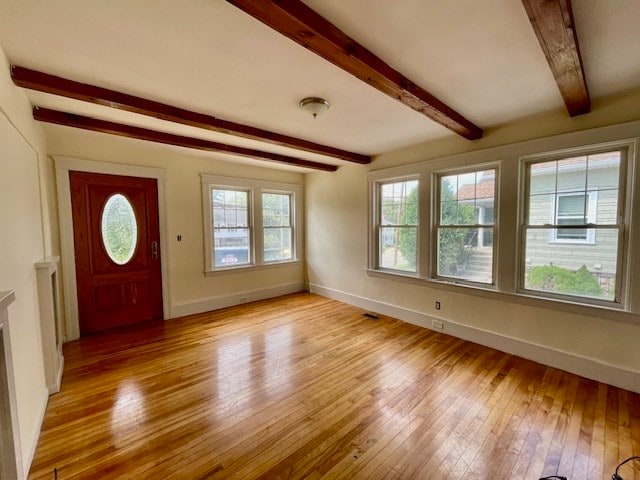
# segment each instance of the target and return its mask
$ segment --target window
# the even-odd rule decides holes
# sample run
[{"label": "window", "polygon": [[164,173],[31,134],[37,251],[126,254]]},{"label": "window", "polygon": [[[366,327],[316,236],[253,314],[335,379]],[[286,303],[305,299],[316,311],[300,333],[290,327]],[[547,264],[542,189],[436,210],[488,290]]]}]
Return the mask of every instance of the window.
[{"label": "window", "polygon": [[[640,285],[640,250],[633,247],[640,244],[640,208],[631,208],[640,202],[640,121],[630,125],[611,127],[586,134],[578,133],[495,147],[367,172],[369,203],[367,272],[370,276],[439,289],[467,292],[496,299],[549,307],[575,312],[585,312],[594,307],[614,319],[618,313],[640,315],[640,297],[632,294]],[[605,140],[595,146],[579,143],[591,137]]]},{"label": "window", "polygon": [[496,175],[496,168],[476,171],[440,175],[436,177],[438,181],[437,214],[435,225],[436,243],[435,255],[436,259],[436,276],[452,278],[473,282],[489,284],[493,284],[494,230]]},{"label": "window", "polygon": [[293,259],[292,240],[292,236],[293,232],[291,218],[291,193],[262,193],[263,222],[263,235],[264,261],[269,262],[289,260]]},{"label": "window", "polygon": [[210,191],[213,208],[213,236],[214,266],[219,267],[247,265],[251,263],[250,243],[251,233],[251,227],[249,223],[249,198],[250,192],[246,190],[238,190],[215,188]]},{"label": "window", "polygon": [[379,182],[378,187],[377,229],[378,233],[378,256],[377,263],[380,268],[412,272],[417,272],[417,240],[418,218],[418,179],[387,182]]},{"label": "window", "polygon": [[297,199],[301,194],[301,186],[292,184],[284,184],[245,179],[212,176],[203,174],[202,178],[204,219],[205,225],[205,272],[210,272],[295,262],[299,259],[301,241],[300,234],[296,226],[301,223],[300,212],[295,209]]},{"label": "window", "polygon": [[526,164],[526,213],[522,230],[524,251],[523,285],[525,289],[558,296],[568,296],[617,302],[620,278],[619,253],[622,249],[623,219],[621,196],[624,150],[615,150],[549,160],[533,161]]},{"label": "window", "polygon": [[[555,217],[555,222],[551,221],[559,226],[566,225],[575,226],[583,224],[585,219],[587,223],[593,223],[595,219],[596,191],[582,193],[558,194],[556,198],[554,213]],[[574,243],[579,243],[588,242],[593,243],[595,239],[595,233],[593,229],[579,228],[559,228],[553,231],[553,241],[562,241]]]},{"label": "window", "polygon": [[101,235],[104,247],[108,255],[113,262],[119,265],[125,265],[132,259],[135,253],[138,239],[137,224],[135,213],[132,205],[128,199],[123,195],[119,193],[111,195],[107,200],[103,209],[101,221]]}]

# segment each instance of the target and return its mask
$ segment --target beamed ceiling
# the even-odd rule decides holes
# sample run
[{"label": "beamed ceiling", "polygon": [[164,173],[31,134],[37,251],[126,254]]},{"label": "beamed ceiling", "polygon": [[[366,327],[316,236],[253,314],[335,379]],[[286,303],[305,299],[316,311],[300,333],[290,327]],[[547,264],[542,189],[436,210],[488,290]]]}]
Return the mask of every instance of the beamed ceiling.
[{"label": "beamed ceiling", "polygon": [[[564,107],[568,116],[589,115],[592,100],[640,88],[640,7],[637,0],[399,0],[128,0],[0,0],[0,44],[12,65],[13,83],[26,89],[37,120],[42,121],[47,135],[55,135],[58,128],[74,128],[211,152],[221,158],[301,171],[332,170],[349,163],[365,164],[378,154],[445,136],[458,135],[472,142],[494,126]],[[332,104],[328,113],[315,119],[298,108],[298,101],[311,95],[325,98]]]}]

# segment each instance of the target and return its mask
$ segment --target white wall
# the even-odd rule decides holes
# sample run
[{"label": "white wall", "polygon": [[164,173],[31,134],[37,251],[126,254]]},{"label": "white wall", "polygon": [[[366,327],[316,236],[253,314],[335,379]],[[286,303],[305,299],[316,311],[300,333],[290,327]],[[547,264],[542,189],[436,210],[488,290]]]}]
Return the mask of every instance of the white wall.
[{"label": "white wall", "polygon": [[[379,275],[367,275],[367,226],[368,214],[366,175],[369,171],[421,161],[435,160],[441,157],[562,133],[639,119],[640,91],[621,97],[611,98],[595,103],[593,113],[573,120],[560,111],[489,131],[483,140],[474,142],[452,137],[403,149],[378,157],[371,165],[342,167],[336,174],[312,173],[306,177],[307,258],[308,280],[312,291],[431,328],[433,319],[444,320],[444,332],[513,353],[609,383],[640,392],[640,351],[637,347],[640,336],[640,317],[629,315],[611,318],[592,309],[577,311],[562,309],[552,302],[529,302],[503,295],[470,294],[464,287],[445,286],[423,281],[404,281]],[[442,310],[434,310],[435,299],[441,301]],[[508,256],[501,261],[511,261]]]},{"label": "white wall", "polygon": [[[166,216],[169,243],[161,246],[168,255],[168,269],[170,312],[165,312],[165,316],[172,317],[206,311],[229,305],[306,289],[304,262],[289,265],[271,266],[248,271],[242,269],[222,275],[204,276],[204,240],[200,173],[223,176],[258,179],[267,181],[303,184],[303,174],[278,169],[225,161],[224,156],[162,145],[60,126],[45,125],[48,153],[55,157],[70,157],[113,164],[159,168],[165,170]],[[177,242],[177,235],[182,235],[182,241]]]},{"label": "white wall", "polygon": [[9,308],[9,314],[19,427],[23,465],[26,473],[30,464],[37,441],[48,396],[44,374],[38,305],[35,263],[51,252],[52,248],[49,226],[47,195],[41,195],[41,185],[44,181],[47,164],[44,135],[39,126],[32,120],[31,106],[22,90],[14,87],[10,79],[8,61],[0,49],[0,282],[0,291],[14,289],[16,300]]}]

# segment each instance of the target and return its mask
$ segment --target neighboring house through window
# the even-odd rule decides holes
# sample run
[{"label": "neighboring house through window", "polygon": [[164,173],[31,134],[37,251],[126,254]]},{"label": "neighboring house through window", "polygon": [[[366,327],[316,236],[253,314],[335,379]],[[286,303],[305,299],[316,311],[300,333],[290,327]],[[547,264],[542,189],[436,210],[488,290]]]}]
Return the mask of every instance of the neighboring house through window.
[{"label": "neighboring house through window", "polygon": [[[564,225],[573,227],[585,224],[590,224],[595,223],[596,219],[597,191],[593,191],[582,193],[558,193],[556,199],[553,211],[554,221],[550,222],[560,227]],[[552,230],[552,241],[572,243],[593,243],[595,240],[595,233],[594,229],[582,228],[560,228]]]},{"label": "neighboring house through window", "polygon": [[638,165],[640,139],[635,128],[619,126],[615,137],[609,129],[596,130],[603,143],[584,146],[584,136],[576,134],[533,142],[498,147],[372,171],[367,174],[370,204],[367,268],[370,275],[394,278],[401,282],[430,284],[437,288],[449,289],[460,283],[485,295],[516,295],[526,302],[542,302],[553,300],[569,310],[587,305],[640,314],[640,298],[631,294],[640,286],[639,254],[634,247],[640,240],[640,209],[631,209],[640,199],[640,172]]},{"label": "neighboring house through window", "polygon": [[621,194],[624,169],[624,150],[615,150],[577,155],[549,160],[532,160],[526,164],[526,209],[523,227],[525,264],[523,270],[523,287],[527,290],[533,290],[557,296],[565,295],[614,301],[620,280],[619,252],[622,246],[624,198]]}]

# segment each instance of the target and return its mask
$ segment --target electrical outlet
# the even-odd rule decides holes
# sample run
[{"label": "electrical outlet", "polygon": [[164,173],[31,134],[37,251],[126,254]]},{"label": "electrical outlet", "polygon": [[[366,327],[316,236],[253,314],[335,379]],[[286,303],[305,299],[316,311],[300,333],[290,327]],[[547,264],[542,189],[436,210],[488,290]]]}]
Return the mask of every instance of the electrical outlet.
[{"label": "electrical outlet", "polygon": [[240,297],[240,299],[239,299],[241,303],[246,303],[247,301],[247,297]]},{"label": "electrical outlet", "polygon": [[437,320],[433,320],[432,323],[432,327],[438,329],[443,329],[444,327],[444,325],[442,321]]},{"label": "electrical outlet", "polygon": [[441,305],[440,301],[436,301],[435,304],[435,308],[436,310],[440,310],[441,309]]}]

